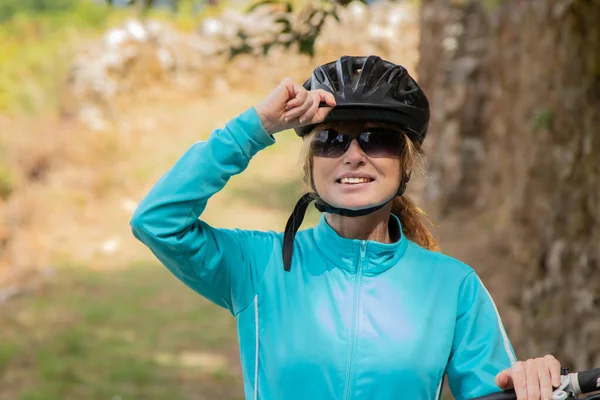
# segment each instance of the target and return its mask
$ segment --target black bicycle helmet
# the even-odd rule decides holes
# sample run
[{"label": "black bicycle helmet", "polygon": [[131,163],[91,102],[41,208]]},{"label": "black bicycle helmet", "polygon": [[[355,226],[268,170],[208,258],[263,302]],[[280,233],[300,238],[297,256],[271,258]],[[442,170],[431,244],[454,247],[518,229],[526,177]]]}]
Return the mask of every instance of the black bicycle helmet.
[{"label": "black bicycle helmet", "polygon": [[[405,130],[413,142],[421,144],[426,136],[430,114],[428,100],[416,81],[412,78],[404,67],[384,60],[377,56],[372,55],[365,57],[344,56],[337,60],[320,66],[314,69],[311,76],[303,85],[304,89],[311,90],[322,89],[333,94],[336,101],[336,106],[327,116],[324,122],[366,121],[375,122],[384,122],[398,125]],[[316,124],[302,126],[294,130],[301,138],[313,130]]]},{"label": "black bicycle helmet", "polygon": [[[389,123],[399,126],[418,147],[422,144],[427,133],[430,112],[427,98],[414,79],[410,76],[405,68],[376,56],[360,57],[344,56],[339,59],[316,68],[309,79],[302,86],[308,90],[322,89],[333,94],[337,104],[326,117],[323,123],[356,121]],[[333,213],[351,217],[366,215],[380,209],[391,200],[383,204],[365,209],[352,210],[333,207],[322,200],[313,185],[314,193],[307,193],[298,201],[286,225],[283,244],[283,254],[284,270],[289,271],[291,266],[294,236],[302,223],[307,208],[311,201],[316,200],[315,206],[319,211]],[[298,136],[303,137],[310,133],[317,125],[312,123],[295,129]],[[396,196],[402,195],[410,178],[409,174],[403,173]]]}]

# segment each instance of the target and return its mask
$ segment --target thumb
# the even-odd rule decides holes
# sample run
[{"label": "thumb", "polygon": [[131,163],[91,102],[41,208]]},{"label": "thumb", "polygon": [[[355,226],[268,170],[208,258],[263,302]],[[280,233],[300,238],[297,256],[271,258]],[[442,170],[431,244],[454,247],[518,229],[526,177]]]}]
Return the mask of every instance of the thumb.
[{"label": "thumb", "polygon": [[511,374],[511,370],[510,369],[506,369],[497,374],[495,381],[496,384],[500,389],[505,390],[510,389],[514,387]]}]

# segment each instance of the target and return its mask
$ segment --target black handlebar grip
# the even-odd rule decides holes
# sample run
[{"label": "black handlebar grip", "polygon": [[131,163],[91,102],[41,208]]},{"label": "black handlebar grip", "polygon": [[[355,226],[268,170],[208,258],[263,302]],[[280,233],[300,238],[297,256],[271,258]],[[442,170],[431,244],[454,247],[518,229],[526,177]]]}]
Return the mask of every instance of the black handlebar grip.
[{"label": "black handlebar grip", "polygon": [[479,397],[472,399],[473,400],[516,400],[517,398],[516,393],[513,388],[512,389],[501,392],[493,393],[488,395]]},{"label": "black handlebar grip", "polygon": [[600,390],[600,368],[596,368],[588,371],[582,371],[577,374],[579,384],[582,394],[588,393]]}]

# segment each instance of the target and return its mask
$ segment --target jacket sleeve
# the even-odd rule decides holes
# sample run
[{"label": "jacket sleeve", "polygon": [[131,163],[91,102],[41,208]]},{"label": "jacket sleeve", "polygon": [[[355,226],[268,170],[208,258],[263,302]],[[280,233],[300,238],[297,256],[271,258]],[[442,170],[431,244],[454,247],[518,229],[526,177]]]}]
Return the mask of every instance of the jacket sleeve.
[{"label": "jacket sleeve", "polygon": [[148,247],[161,262],[179,279],[192,289],[213,302],[227,309],[234,315],[251,304],[269,258],[273,251],[275,236],[274,232],[264,232],[213,228],[199,219],[207,204],[209,198],[223,188],[231,176],[238,174],[245,170],[251,158],[259,151],[276,142],[264,129],[254,107],[250,108],[227,123],[223,129],[215,129],[207,140],[193,144],[170,169],[162,176],[136,208],[130,222],[133,235]]},{"label": "jacket sleeve", "polygon": [[495,305],[487,290],[477,275],[472,271],[464,278],[459,291],[458,310],[451,354],[447,368],[448,381],[453,395],[457,400],[473,398],[500,391],[495,382],[496,375],[513,364],[516,358]]}]

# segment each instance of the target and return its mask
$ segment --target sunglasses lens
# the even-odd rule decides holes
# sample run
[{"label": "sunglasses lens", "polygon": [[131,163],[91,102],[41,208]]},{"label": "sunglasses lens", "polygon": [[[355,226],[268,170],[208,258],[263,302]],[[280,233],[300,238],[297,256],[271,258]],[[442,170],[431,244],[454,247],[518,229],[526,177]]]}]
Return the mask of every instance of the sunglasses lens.
[{"label": "sunglasses lens", "polygon": [[316,133],[311,143],[311,150],[314,156],[334,158],[342,156],[345,151],[350,138],[347,136],[332,129],[325,129]]},{"label": "sunglasses lens", "polygon": [[361,133],[356,137],[343,134],[333,129],[325,129],[317,132],[313,138],[311,145],[311,150],[313,155],[321,157],[336,158],[344,154],[352,140],[357,139],[360,146],[367,156],[376,158],[387,157],[396,157],[401,155],[404,149],[405,143],[404,135],[400,132],[394,130],[381,128],[381,129],[374,128]]},{"label": "sunglasses lens", "polygon": [[396,157],[401,155],[404,148],[405,142],[404,136],[400,132],[388,129],[374,129],[361,133],[357,138],[360,145],[364,152],[370,157],[378,158],[383,157]]}]

